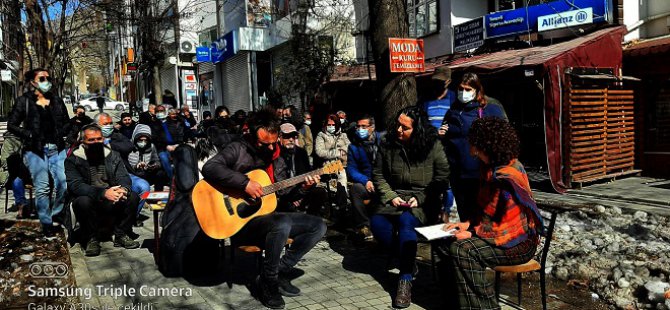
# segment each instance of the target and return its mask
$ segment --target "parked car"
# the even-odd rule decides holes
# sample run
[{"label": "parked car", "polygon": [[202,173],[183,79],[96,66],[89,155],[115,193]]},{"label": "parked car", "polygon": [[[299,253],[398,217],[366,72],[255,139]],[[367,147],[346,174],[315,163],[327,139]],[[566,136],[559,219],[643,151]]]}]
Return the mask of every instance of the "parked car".
[{"label": "parked car", "polygon": [[[129,110],[129,103],[125,102],[115,101],[107,97],[103,97],[105,100],[105,105],[102,110],[111,110],[124,111]],[[86,111],[99,110],[96,101],[97,97],[93,97],[79,101],[79,105],[82,105]]]}]

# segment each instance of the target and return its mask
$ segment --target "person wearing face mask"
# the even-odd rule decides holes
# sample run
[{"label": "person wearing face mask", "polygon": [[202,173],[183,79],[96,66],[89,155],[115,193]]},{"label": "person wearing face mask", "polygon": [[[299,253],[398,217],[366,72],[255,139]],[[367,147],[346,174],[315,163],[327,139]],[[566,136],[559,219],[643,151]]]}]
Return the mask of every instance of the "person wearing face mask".
[{"label": "person wearing face mask", "polygon": [[181,110],[181,114],[178,116],[183,120],[184,128],[184,139],[188,141],[192,141],[196,136],[197,122],[194,115],[190,111],[189,105],[184,105]]},{"label": "person wearing face mask", "polygon": [[[337,115],[331,113],[324,122],[323,130],[316,135],[315,142],[315,154],[320,159],[320,163],[332,160],[341,160],[345,167],[347,164],[347,152],[350,142],[346,134],[341,131],[341,124]],[[346,189],[347,183],[347,175],[345,171],[342,171],[337,174],[337,180],[340,185]]]},{"label": "person wearing face mask", "polygon": [[113,127],[130,140],[137,124],[132,118],[131,114],[126,112],[125,112],[120,115],[121,120],[117,122]]},{"label": "person wearing face mask", "polygon": [[[169,153],[175,150],[179,142],[177,138],[183,138],[183,131],[181,131],[182,135],[180,137],[178,131],[174,130],[178,128],[176,117],[178,113],[173,113],[175,119],[168,122],[168,113],[164,104],[156,107],[156,120],[149,125],[152,133],[152,142],[156,148],[161,162],[161,165],[170,181],[172,178],[172,172],[173,172]],[[177,135],[176,139],[172,134],[174,131]]]},{"label": "person wearing face mask", "polygon": [[499,101],[486,95],[479,77],[473,73],[465,73],[458,87],[458,100],[454,102],[444,118],[443,123],[446,128],[445,142],[447,151],[447,157],[452,168],[451,183],[460,221],[464,222],[472,219],[476,207],[479,184],[479,163],[477,159],[470,155],[470,146],[467,137],[472,124],[475,120],[489,116],[507,120],[506,113]]},{"label": "person wearing face mask", "polygon": [[[7,126],[8,131],[23,140],[23,160],[30,172],[35,191],[35,202],[38,215],[43,231],[47,235],[52,235],[61,229],[57,223],[63,223],[58,220],[63,214],[64,200],[67,187],[63,165],[66,157],[66,144],[65,139],[69,131],[70,124],[67,109],[62,99],[52,92],[51,78],[48,71],[40,68],[28,71],[24,75],[28,91],[21,96],[17,98],[10,114]],[[55,200],[51,202],[49,182],[49,174],[51,174],[54,186]]]},{"label": "person wearing face mask", "polygon": [[218,106],[215,110],[216,117],[212,126],[207,129],[207,136],[214,145],[219,149],[223,149],[226,145],[240,137],[235,129],[235,124],[231,118],[227,107],[223,106]]},{"label": "person wearing face mask", "polygon": [[137,206],[139,202],[139,196],[130,190],[131,186],[131,180],[120,155],[105,145],[102,130],[97,124],[91,124],[83,128],[80,137],[81,143],[65,161],[65,171],[69,191],[73,199],[72,205],[77,219],[81,224],[83,238],[87,240],[85,252],[86,256],[96,256],[100,254],[101,248],[100,242],[104,236],[101,236],[102,228],[107,218],[111,215],[114,220],[114,246],[129,249],[138,248],[140,244],[127,236],[132,232],[132,226],[135,222]]},{"label": "person wearing face mask", "polygon": [[[311,215],[295,212],[273,212],[252,219],[231,238],[233,243],[255,245],[265,250],[265,255],[259,275],[252,284],[252,291],[264,306],[273,309],[282,309],[286,306],[282,296],[294,297],[301,294],[301,290],[290,281],[303,275],[304,271],[295,267],[298,262],[326,234],[326,226],[322,219]],[[285,180],[288,176],[286,167],[277,144],[280,128],[279,121],[273,110],[267,108],[257,112],[249,118],[248,125],[251,131],[238,141],[234,141],[204,164],[201,172],[204,179],[215,187],[241,191],[251,198],[259,198],[264,195],[262,186],[257,182],[248,178],[244,173],[257,169],[264,169],[273,183]],[[303,183],[295,185],[307,190],[319,182],[319,177],[306,177]],[[294,241],[289,251],[283,251],[287,238],[292,238]]]},{"label": "person wearing face mask", "polygon": [[[283,123],[280,127],[280,155],[286,164],[281,167],[286,167],[286,171],[279,171],[278,174],[286,174],[285,178],[289,178],[309,172],[312,170],[307,153],[302,147],[298,146],[297,141],[299,138],[299,134],[295,127],[290,123]],[[279,203],[278,210],[290,212],[296,210],[307,211],[308,214],[319,215],[323,209],[327,198],[327,191],[321,187],[312,187],[308,189],[304,189],[301,187],[294,187],[294,188],[281,194],[279,198]]]},{"label": "person wearing face mask", "polygon": [[111,116],[106,113],[100,113],[96,115],[95,114],[94,119],[95,123],[101,128],[104,139],[104,144],[109,145],[111,149],[119,153],[123,158],[127,157],[132,150],[133,146],[132,142],[125,136],[116,130],[113,125]]},{"label": "person wearing face mask", "polygon": [[301,128],[298,132],[299,135],[297,141],[297,145],[304,149],[310,157],[313,152],[314,142],[311,130],[308,125],[304,123],[303,117],[301,117],[297,108],[292,105],[290,105],[283,109],[283,116],[282,123],[290,123],[296,128]]},{"label": "person wearing face mask", "polygon": [[[133,149],[124,161],[125,166],[130,175],[132,185],[130,189],[141,197],[145,193],[150,191],[150,185],[154,184],[156,188],[162,188],[167,182],[166,176],[162,169],[158,152],[151,142],[151,129],[146,125],[140,124],[136,126],[132,136],[132,141],[134,145]],[[144,204],[144,200],[140,200],[137,211],[138,215]],[[139,220],[135,226],[142,226]]]},{"label": "person wearing face mask", "polygon": [[77,140],[79,133],[84,126],[93,123],[93,119],[86,115],[84,107],[79,105],[75,109],[75,115],[70,120],[70,125],[69,132],[67,136],[67,143],[70,145],[74,144]]},{"label": "person wearing face mask", "polygon": [[347,158],[348,162],[346,170],[348,177],[352,183],[350,191],[351,203],[353,207],[353,213],[352,222],[359,237],[366,241],[373,240],[373,235],[369,228],[370,222],[364,201],[375,198],[375,189],[372,179],[372,169],[377,157],[377,153],[382,137],[382,133],[375,131],[375,118],[369,115],[364,115],[356,122],[356,135],[349,146]]}]

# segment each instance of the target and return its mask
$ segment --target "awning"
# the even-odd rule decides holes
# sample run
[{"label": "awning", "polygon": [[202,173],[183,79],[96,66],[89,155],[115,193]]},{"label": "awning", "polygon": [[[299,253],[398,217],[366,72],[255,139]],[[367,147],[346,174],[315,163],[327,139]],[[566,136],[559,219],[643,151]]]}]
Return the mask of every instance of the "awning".
[{"label": "awning", "polygon": [[[613,28],[605,28],[569,41],[559,43],[548,46],[542,46],[523,49],[502,51],[488,54],[478,55],[468,58],[462,58],[455,60],[447,65],[453,69],[461,69],[476,68],[482,70],[497,70],[521,66],[533,66],[544,65],[554,59],[562,58],[583,57],[578,60],[586,66],[590,63],[594,64],[599,63],[601,59],[616,56],[611,54],[609,50],[593,48],[603,44],[608,44],[609,42],[602,42],[606,38],[619,38],[624,32],[624,27],[615,27]],[[590,47],[588,55],[579,56],[578,47]]]},{"label": "awning", "polygon": [[625,57],[629,57],[642,56],[666,53],[670,52],[670,35],[665,37],[657,38],[653,39],[634,42],[629,45],[625,47],[623,52]]}]

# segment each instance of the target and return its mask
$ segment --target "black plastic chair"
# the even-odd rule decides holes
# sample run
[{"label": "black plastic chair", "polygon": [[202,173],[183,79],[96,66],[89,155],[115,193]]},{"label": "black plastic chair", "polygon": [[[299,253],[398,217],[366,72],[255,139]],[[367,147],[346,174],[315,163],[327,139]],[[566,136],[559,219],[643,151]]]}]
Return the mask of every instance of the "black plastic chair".
[{"label": "black plastic chair", "polygon": [[[543,310],[547,310],[546,277],[545,272],[546,260],[550,247],[558,211],[554,210],[541,210],[550,213],[549,219],[543,214],[545,229],[546,227],[546,235],[542,239],[544,240],[544,244],[536,255],[536,259],[532,259],[528,262],[523,264],[510,266],[498,266],[492,269],[495,271],[495,287],[496,297],[501,300],[499,295],[500,291],[500,281],[501,273],[516,273],[517,277],[517,304],[520,308],[522,297],[522,290],[521,277],[522,273],[531,272],[540,272],[540,286]],[[539,262],[535,260],[539,258]]]}]

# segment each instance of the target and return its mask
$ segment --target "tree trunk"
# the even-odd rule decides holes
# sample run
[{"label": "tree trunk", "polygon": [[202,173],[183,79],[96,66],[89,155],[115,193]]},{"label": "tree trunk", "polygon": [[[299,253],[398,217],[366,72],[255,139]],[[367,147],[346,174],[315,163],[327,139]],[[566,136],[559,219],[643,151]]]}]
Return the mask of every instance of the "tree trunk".
[{"label": "tree trunk", "polygon": [[375,61],[378,96],[378,103],[384,114],[382,120],[385,126],[391,124],[399,110],[408,106],[415,105],[417,101],[416,82],[413,74],[409,73],[400,74],[390,72],[389,48],[388,38],[392,37],[403,38],[408,37],[409,29],[406,7],[406,0],[368,0],[370,11],[370,27],[373,53]]},{"label": "tree trunk", "polygon": [[161,77],[159,67],[157,66],[153,66],[153,72],[152,76],[153,90],[155,96],[155,100],[156,104],[162,104],[163,100],[162,99]]}]

